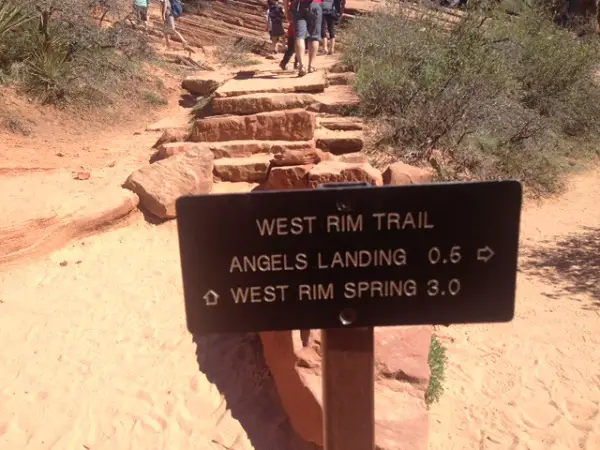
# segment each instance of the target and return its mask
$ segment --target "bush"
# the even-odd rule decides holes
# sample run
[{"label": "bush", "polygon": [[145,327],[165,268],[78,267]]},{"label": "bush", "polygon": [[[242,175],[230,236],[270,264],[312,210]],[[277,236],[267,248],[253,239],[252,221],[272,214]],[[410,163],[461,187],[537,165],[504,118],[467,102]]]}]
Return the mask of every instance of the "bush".
[{"label": "bush", "polygon": [[425,400],[427,407],[434,403],[439,401],[444,391],[443,384],[445,380],[445,367],[447,362],[446,349],[439,341],[434,334],[432,337],[428,359],[431,373],[431,377],[425,396]]},{"label": "bush", "polygon": [[[98,27],[92,13],[92,6],[96,3],[85,0],[75,0],[67,2],[52,0],[30,0],[18,3],[19,16],[27,20],[13,21],[10,31],[0,34],[0,80],[19,84],[30,94],[44,103],[62,104],[72,102],[92,104],[105,103],[123,97],[123,88],[135,91],[135,86],[126,86],[128,81],[138,81],[141,77],[138,62],[152,56],[146,37],[127,27],[117,20],[110,27]],[[17,5],[11,0],[0,0],[0,11],[10,5]],[[116,7],[117,1],[113,0],[113,11],[117,11]]]},{"label": "bush", "polygon": [[472,9],[453,25],[440,19],[439,13],[428,11],[408,17],[401,8],[389,4],[385,11],[353,22],[349,29],[352,38],[347,40],[344,58],[356,71],[355,88],[361,99],[361,114],[386,122],[389,132],[380,137],[379,143],[391,146],[396,156],[413,163],[428,161],[434,149],[440,149],[448,165],[440,176],[453,179],[476,178],[482,179],[519,178],[537,192],[553,191],[560,187],[560,173],[572,165],[571,159],[596,153],[592,144],[600,133],[600,90],[592,78],[600,51],[598,43],[578,38],[568,31],[557,27],[544,11],[535,7],[526,8],[518,17],[506,15],[499,6],[480,4],[477,9]]}]

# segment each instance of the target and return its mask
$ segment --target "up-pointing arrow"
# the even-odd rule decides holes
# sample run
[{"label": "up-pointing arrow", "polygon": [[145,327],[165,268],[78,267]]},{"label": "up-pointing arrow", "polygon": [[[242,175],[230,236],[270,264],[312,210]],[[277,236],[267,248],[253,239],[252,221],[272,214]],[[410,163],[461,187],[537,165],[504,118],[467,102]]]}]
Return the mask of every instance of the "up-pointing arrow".
[{"label": "up-pointing arrow", "polygon": [[213,290],[209,290],[203,297],[203,298],[206,302],[207,307],[208,306],[216,306],[218,301],[219,295],[215,292]]},{"label": "up-pointing arrow", "polygon": [[486,246],[483,248],[478,249],[477,254],[477,259],[486,263],[493,257],[495,253],[493,251],[489,246]]}]

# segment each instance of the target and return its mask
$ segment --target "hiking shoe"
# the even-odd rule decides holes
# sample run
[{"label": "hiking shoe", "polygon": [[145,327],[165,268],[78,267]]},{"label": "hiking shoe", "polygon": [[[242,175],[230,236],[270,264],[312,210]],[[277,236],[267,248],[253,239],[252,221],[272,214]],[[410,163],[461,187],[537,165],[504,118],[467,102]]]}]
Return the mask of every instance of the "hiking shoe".
[{"label": "hiking shoe", "polygon": [[285,71],[287,70],[287,66],[283,64],[283,61],[279,63],[279,68],[280,66],[281,70]]}]

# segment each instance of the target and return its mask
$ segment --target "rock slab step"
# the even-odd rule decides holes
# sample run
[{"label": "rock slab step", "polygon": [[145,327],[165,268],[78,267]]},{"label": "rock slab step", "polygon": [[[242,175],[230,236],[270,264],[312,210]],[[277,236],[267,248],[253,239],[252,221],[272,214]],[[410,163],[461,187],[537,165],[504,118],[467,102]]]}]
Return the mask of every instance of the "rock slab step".
[{"label": "rock slab step", "polygon": [[401,162],[397,162],[388,166],[383,175],[384,184],[389,185],[397,185],[414,184],[427,183],[431,182],[434,174],[434,171],[412,166]]},{"label": "rock slab step", "polygon": [[215,97],[231,97],[250,94],[263,93],[319,93],[324,91],[327,86],[327,80],[324,71],[318,71],[313,73],[308,74],[303,77],[292,76],[284,74],[264,73],[262,74],[258,73],[254,76],[249,78],[235,79],[230,80],[215,91]]},{"label": "rock slab step", "polygon": [[233,97],[216,97],[212,99],[209,110],[211,115],[224,115],[228,114],[235,115],[246,115],[272,111],[301,108],[305,108],[315,102],[313,95],[307,94],[280,94],[282,93],[268,94],[260,93],[258,94],[251,94]]},{"label": "rock slab step", "polygon": [[303,165],[277,167],[272,167],[268,175],[268,179],[264,186],[264,190],[277,190],[300,189],[308,189],[308,174],[315,164],[305,164]]},{"label": "rock slab step", "polygon": [[315,135],[317,149],[318,148],[336,155],[359,152],[364,148],[364,142],[363,133],[360,131],[332,131],[325,129],[318,129]]},{"label": "rock slab step", "polygon": [[231,75],[208,71],[206,72],[201,72],[197,74],[188,76],[182,81],[181,87],[192,94],[200,96],[206,96],[212,93],[220,86],[232,77]]},{"label": "rock slab step", "polygon": [[236,140],[278,140],[303,141],[313,139],[316,126],[316,120],[314,114],[300,109],[270,112],[244,116],[235,116],[215,117],[196,120],[192,129],[190,140],[196,142],[214,142]]},{"label": "rock slab step", "polygon": [[375,186],[379,186],[383,184],[382,175],[378,170],[367,163],[354,163],[331,160],[322,162],[311,169],[308,175],[308,179],[309,187],[315,188],[320,184],[327,183],[350,182],[366,182]]},{"label": "rock slab step", "polygon": [[266,180],[268,171],[270,166],[271,156],[267,154],[258,154],[244,158],[222,158],[214,161],[214,172],[217,177],[224,181],[235,182],[262,182]]},{"label": "rock slab step", "polygon": [[154,215],[162,219],[176,218],[175,203],[180,196],[210,193],[213,183],[213,154],[209,149],[197,148],[173,156],[137,170],[128,177],[123,186],[137,194],[143,207]]}]

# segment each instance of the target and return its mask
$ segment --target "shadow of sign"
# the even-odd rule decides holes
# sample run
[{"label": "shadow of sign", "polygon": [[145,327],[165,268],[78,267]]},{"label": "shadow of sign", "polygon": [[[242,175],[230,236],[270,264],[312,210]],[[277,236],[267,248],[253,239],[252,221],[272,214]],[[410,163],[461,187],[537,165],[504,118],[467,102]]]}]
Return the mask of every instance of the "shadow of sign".
[{"label": "shadow of sign", "polygon": [[548,297],[553,299],[565,294],[590,296],[593,308],[600,308],[600,228],[585,227],[582,232],[569,235],[557,241],[544,241],[543,246],[525,251],[526,258],[521,265],[521,269],[527,273],[543,278],[553,285],[555,289],[553,293],[544,293]]},{"label": "shadow of sign", "polygon": [[259,336],[254,333],[226,333],[201,336],[195,334],[193,339],[197,346],[196,356],[200,371],[204,373],[210,382],[214,384],[224,397],[233,417],[238,420],[246,432],[255,450],[271,450],[275,449],[298,450],[316,450],[320,448],[301,439],[292,428],[285,412],[281,405],[272,376],[263,357],[262,345]]}]

